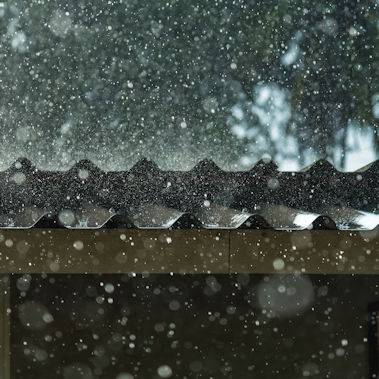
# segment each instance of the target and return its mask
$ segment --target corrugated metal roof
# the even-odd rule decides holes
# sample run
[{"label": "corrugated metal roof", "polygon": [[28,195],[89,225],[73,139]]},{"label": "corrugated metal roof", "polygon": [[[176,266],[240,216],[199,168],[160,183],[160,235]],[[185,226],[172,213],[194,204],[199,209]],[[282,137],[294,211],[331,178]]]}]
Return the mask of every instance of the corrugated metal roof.
[{"label": "corrugated metal roof", "polygon": [[378,202],[379,184],[379,160],[355,172],[339,172],[329,161],[321,160],[304,170],[297,172],[279,171],[273,162],[259,161],[250,171],[224,172],[213,161],[203,160],[190,171],[164,171],[151,161],[145,160],[140,161],[128,171],[104,172],[89,161],[80,161],[67,171],[44,171],[37,168],[27,159],[19,159],[7,170],[0,172],[0,228],[58,227],[77,228],[126,227],[149,228],[208,228],[212,229],[267,228],[294,230],[311,228],[355,230],[372,230],[379,226]]}]

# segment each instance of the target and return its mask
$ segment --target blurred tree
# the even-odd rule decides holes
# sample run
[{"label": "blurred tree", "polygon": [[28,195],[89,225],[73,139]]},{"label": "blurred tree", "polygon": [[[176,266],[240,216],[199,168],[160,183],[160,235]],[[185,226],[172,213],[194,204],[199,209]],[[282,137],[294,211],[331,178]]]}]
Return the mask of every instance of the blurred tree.
[{"label": "blurred tree", "polygon": [[[378,88],[378,13],[376,4],[368,0],[321,1],[316,4],[303,0],[228,1],[220,0],[214,2],[173,0],[142,3],[135,0],[104,1],[96,0],[24,1],[10,0],[1,4],[0,51],[2,66],[0,70],[0,124],[3,143],[31,157],[42,156],[48,161],[58,155],[66,165],[85,156],[105,160],[120,156],[122,164],[145,154],[161,161],[173,156],[180,161],[189,163],[208,156],[226,164],[237,162],[244,156],[257,158],[266,152],[278,159],[288,151],[273,136],[272,118],[264,119],[261,108],[255,106],[260,88],[265,85],[272,89],[268,97],[280,96],[291,105],[290,117],[275,118],[282,139],[292,138],[298,149],[290,153],[302,157],[309,148],[317,155],[331,157],[335,148],[345,149],[348,122],[358,122],[372,128],[378,127],[372,103]],[[264,111],[267,115],[276,111],[276,101]],[[342,153],[340,165],[345,165]]]}]

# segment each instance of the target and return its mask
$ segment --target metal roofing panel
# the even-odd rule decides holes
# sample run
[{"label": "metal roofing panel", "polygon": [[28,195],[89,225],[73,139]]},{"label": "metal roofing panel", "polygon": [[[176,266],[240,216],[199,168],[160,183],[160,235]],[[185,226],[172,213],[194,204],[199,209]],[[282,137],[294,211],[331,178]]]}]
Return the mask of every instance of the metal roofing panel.
[{"label": "metal roofing panel", "polygon": [[154,162],[143,160],[139,162],[128,171],[104,172],[89,161],[80,161],[67,171],[42,171],[25,159],[19,159],[8,169],[0,173],[0,228],[58,227],[77,228],[125,227],[148,228],[205,228],[212,229],[267,228],[294,230],[310,228],[360,230],[372,230],[378,226],[379,160],[355,172],[339,172],[327,161],[319,161],[301,172],[280,172],[273,162],[260,161],[250,171],[224,172],[213,161],[203,160],[190,171],[162,171]]}]

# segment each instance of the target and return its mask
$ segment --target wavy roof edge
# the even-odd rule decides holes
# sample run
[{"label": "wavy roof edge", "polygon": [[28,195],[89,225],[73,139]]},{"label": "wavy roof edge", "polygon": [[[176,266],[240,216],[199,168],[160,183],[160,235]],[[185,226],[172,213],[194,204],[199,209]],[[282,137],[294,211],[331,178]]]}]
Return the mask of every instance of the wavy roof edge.
[{"label": "wavy roof edge", "polygon": [[320,159],[309,165],[298,170],[279,170],[277,163],[273,160],[261,159],[249,168],[245,170],[224,170],[214,161],[210,159],[205,159],[198,161],[190,170],[167,170],[161,169],[155,161],[145,158],[139,160],[126,170],[104,170],[92,161],[88,159],[83,159],[76,162],[67,169],[57,170],[42,169],[27,158],[21,157],[16,160],[7,168],[0,171],[0,173],[4,173],[16,170],[25,169],[29,171],[50,172],[66,173],[78,169],[85,169],[107,173],[110,172],[131,172],[149,169],[162,172],[193,172],[202,171],[228,173],[251,172],[263,167],[271,171],[287,173],[286,172],[302,173],[322,169],[332,172],[341,173],[355,173],[366,172],[371,170],[375,170],[379,171],[379,159],[376,160],[355,170],[349,171],[342,171],[337,169],[335,165],[326,159]]},{"label": "wavy roof edge", "polygon": [[247,214],[243,217],[233,217],[229,220],[225,220],[219,223],[216,221],[204,220],[196,215],[187,212],[178,214],[169,218],[165,217],[159,220],[154,218],[146,220],[135,218],[131,215],[121,214],[111,214],[95,221],[88,223],[88,219],[84,220],[75,219],[70,223],[65,223],[63,219],[59,214],[46,212],[42,212],[31,220],[24,219],[22,224],[16,225],[0,225],[0,229],[51,229],[88,230],[111,229],[167,230],[176,229],[232,230],[257,230],[261,229],[265,230],[288,231],[321,230],[379,232],[379,215],[375,215],[365,214],[372,219],[361,223],[353,219],[351,223],[345,222],[341,222],[338,218],[328,214],[308,214],[299,212],[298,217],[293,220],[289,218],[282,220],[270,220],[270,218],[257,213]]}]

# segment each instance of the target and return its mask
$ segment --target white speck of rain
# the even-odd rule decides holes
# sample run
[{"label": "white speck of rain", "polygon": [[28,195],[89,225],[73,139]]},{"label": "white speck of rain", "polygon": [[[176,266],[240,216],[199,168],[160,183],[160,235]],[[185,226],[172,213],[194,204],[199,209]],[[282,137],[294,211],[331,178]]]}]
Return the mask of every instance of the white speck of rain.
[{"label": "white speck of rain", "polygon": [[170,378],[172,376],[173,372],[170,366],[166,365],[161,365],[163,366],[158,367],[157,371],[158,375],[162,378]]},{"label": "white speck of rain", "polygon": [[84,247],[84,243],[82,241],[78,240],[74,242],[73,245],[74,248],[79,251],[83,249]]},{"label": "white speck of rain", "polygon": [[273,265],[274,269],[278,271],[283,270],[285,266],[285,262],[280,258],[278,258],[273,261]]},{"label": "white speck of rain", "polygon": [[109,283],[107,283],[104,287],[105,292],[109,294],[113,293],[115,289],[113,284]]}]

